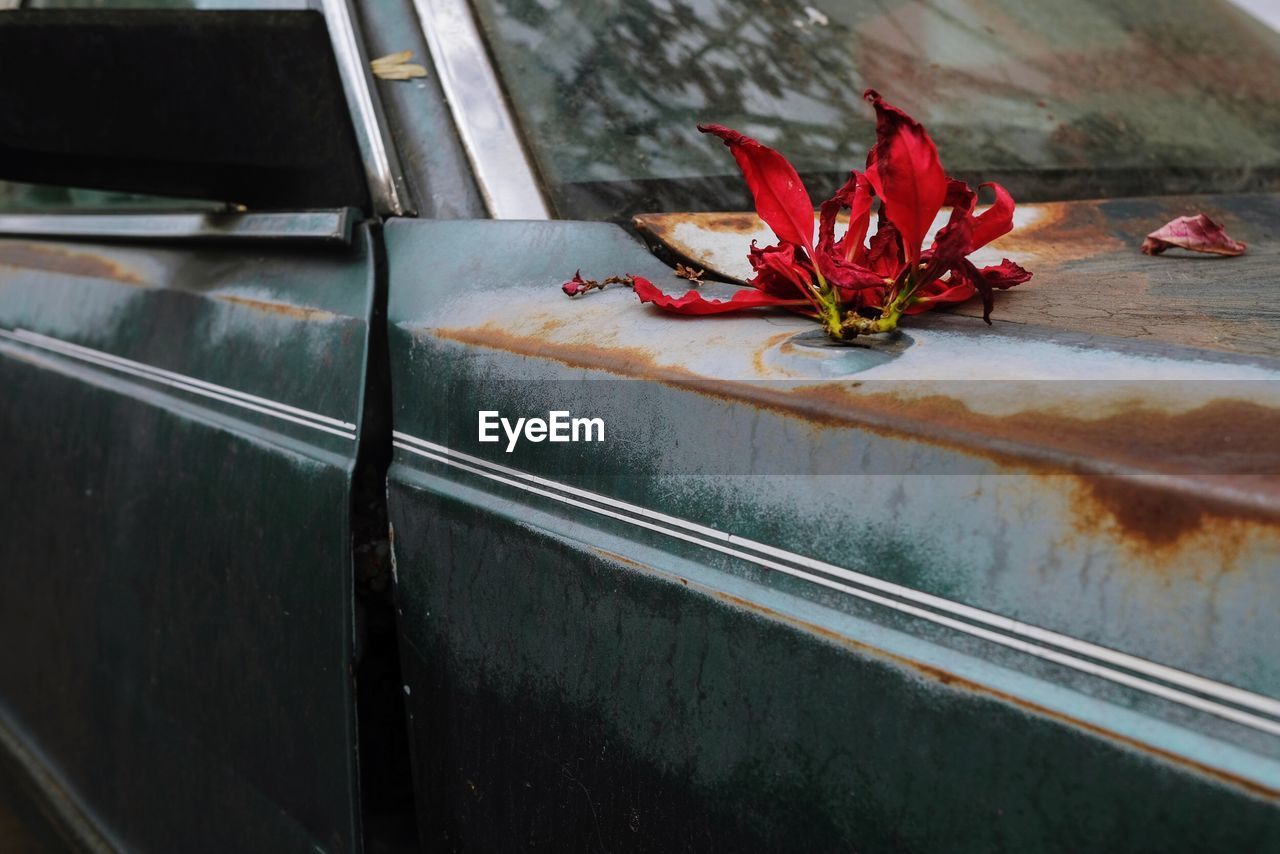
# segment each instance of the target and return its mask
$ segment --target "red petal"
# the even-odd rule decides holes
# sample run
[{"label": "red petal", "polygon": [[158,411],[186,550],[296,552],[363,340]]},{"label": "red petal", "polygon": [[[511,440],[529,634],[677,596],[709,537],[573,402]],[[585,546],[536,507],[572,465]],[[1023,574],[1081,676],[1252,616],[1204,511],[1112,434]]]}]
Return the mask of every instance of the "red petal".
[{"label": "red petal", "polygon": [[895,278],[904,263],[900,237],[896,228],[882,216],[878,224],[877,232],[871,239],[867,257],[866,266],[878,275],[887,278]]},{"label": "red petal", "polygon": [[1156,255],[1171,247],[1178,247],[1192,251],[1229,256],[1242,255],[1248,246],[1231,238],[1225,232],[1222,225],[1216,223],[1203,213],[1193,216],[1178,217],[1147,236],[1141,248],[1145,254]]},{"label": "red petal", "polygon": [[979,271],[984,280],[994,288],[1006,289],[1025,282],[1032,278],[1032,273],[1026,270],[1019,265],[1007,259],[1003,259],[1001,264],[985,267]]},{"label": "red petal", "polygon": [[943,172],[934,143],[920,124],[899,109],[884,102],[875,90],[867,89],[863,96],[874,105],[877,115],[877,141],[867,156],[868,177],[881,200],[887,216],[901,234],[908,260],[913,263],[918,259],[923,241],[947,195],[948,180]]},{"label": "red petal", "polygon": [[950,281],[936,280],[928,286],[903,313],[910,315],[919,314],[940,305],[965,302],[978,294],[977,288],[966,278],[953,273]]},{"label": "red petal", "polygon": [[946,206],[962,209],[965,213],[971,213],[976,203],[976,194],[965,182],[955,179],[949,179],[944,204]]},{"label": "red petal", "polygon": [[757,275],[748,283],[753,287],[783,298],[795,299],[813,278],[812,269],[802,255],[798,256],[795,244],[783,243],[760,249],[753,242],[749,252],[749,260]]},{"label": "red petal", "polygon": [[814,225],[814,207],[807,191],[794,168],[780,153],[736,131],[720,125],[698,125],[699,131],[719,136],[730,149],[737,162],[753,196],[757,213],[781,240],[812,249]]},{"label": "red petal", "polygon": [[883,289],[886,285],[885,278],[862,266],[833,255],[819,255],[820,267],[825,278],[837,291],[842,302],[851,303],[855,306],[863,304],[864,290],[878,288]]},{"label": "red petal", "polygon": [[[822,204],[820,210],[819,238],[817,253],[836,253],[846,261],[853,259],[856,252],[863,247],[868,227],[872,200],[870,183],[865,176],[855,170],[850,173],[850,178],[833,197]],[[844,208],[850,208],[849,229],[837,244],[834,238],[834,230],[837,214]]]},{"label": "red petal", "polygon": [[975,221],[958,209],[954,209],[948,223],[937,232],[934,243],[929,251],[927,263],[921,275],[924,282],[928,283],[943,276],[949,270],[956,268],[964,257],[971,251],[974,226]]},{"label": "red petal", "polygon": [[735,293],[731,299],[723,301],[705,299],[697,290],[690,290],[681,297],[673,297],[663,292],[643,277],[635,276],[634,281],[634,290],[642,303],[650,303],[666,311],[687,315],[705,315],[731,312],[754,307],[809,305],[805,299],[784,299],[754,288],[744,288]]},{"label": "red petal", "polygon": [[985,245],[1011,231],[1013,227],[1014,200],[1001,185],[992,182],[979,185],[992,188],[995,194],[995,201],[992,206],[974,219],[974,225],[971,251]]}]

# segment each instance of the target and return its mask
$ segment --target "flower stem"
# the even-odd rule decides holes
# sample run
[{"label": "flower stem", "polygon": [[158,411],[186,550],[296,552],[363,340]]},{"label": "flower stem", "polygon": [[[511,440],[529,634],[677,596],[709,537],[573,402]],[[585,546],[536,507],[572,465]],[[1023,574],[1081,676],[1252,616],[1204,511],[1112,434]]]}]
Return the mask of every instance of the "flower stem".
[{"label": "flower stem", "polygon": [[896,303],[888,306],[878,318],[869,318],[851,313],[844,319],[841,325],[842,334],[840,340],[848,340],[860,334],[875,334],[891,332],[896,328],[901,315],[900,307]]},{"label": "flower stem", "polygon": [[914,268],[901,277],[900,286],[895,288],[893,296],[882,309],[880,315],[874,318],[864,317],[852,311],[839,323],[839,332],[833,332],[831,327],[827,326],[828,335],[837,340],[849,340],[860,334],[877,334],[890,332],[896,329],[905,309],[914,302],[914,295],[919,283],[919,270]]},{"label": "flower stem", "polygon": [[815,308],[819,314],[819,319],[828,335],[836,340],[846,340],[855,336],[857,332],[846,332],[841,314],[839,298],[820,271],[815,268],[814,272],[817,280]]}]

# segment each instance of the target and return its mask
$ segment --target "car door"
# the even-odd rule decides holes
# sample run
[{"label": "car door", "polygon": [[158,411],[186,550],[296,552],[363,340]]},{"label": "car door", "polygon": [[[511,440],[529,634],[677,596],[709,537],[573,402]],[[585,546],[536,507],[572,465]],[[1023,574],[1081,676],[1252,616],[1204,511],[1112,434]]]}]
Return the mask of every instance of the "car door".
[{"label": "car door", "polygon": [[[707,266],[772,239],[752,217],[672,211],[626,224],[575,221],[574,200],[591,193],[590,169],[663,154],[637,132],[618,140],[511,93],[524,124],[491,112],[503,93],[462,86],[451,106],[494,220],[388,223],[389,331],[395,427],[388,496],[419,816],[425,843],[457,848],[612,850],[1267,850],[1276,846],[1280,762],[1275,564],[1280,555],[1274,487],[1277,341],[1274,312],[1241,312],[1269,292],[1279,210],[1275,193],[1140,197],[1133,186],[1160,176],[1111,176],[1133,198],[1021,205],[1015,238],[995,248],[1034,270],[1039,287],[1010,300],[989,330],[976,309],[920,317],[897,339],[854,347],[827,347],[804,318],[741,316],[701,320],[656,314],[621,285],[568,300],[558,286],[572,276],[642,275],[674,295],[688,288],[667,260]],[[1238,265],[1154,264],[1136,251],[1146,231],[1185,210],[1208,210],[1254,248]],[[511,65],[532,90],[577,67],[535,25],[578,33],[584,19],[533,4],[477,4],[509,26]],[[423,28],[437,28],[436,72],[475,83],[480,28],[457,4],[419,2]],[[515,172],[546,177],[577,156],[589,178],[548,192],[563,220],[536,219],[536,200],[487,193]],[[573,53],[608,52],[625,69],[640,28],[668,14],[616,8],[618,41],[575,42]],[[599,419],[603,434],[555,443],[550,426],[507,432],[520,419],[552,419]],[[627,74],[603,64],[581,82],[631,120],[607,89]],[[616,180],[645,199],[697,197],[694,189]],[[688,76],[636,84],[643,104],[652,90],[684,92]],[[701,46],[700,63],[721,45],[690,38],[662,56]],[[803,34],[827,24],[816,9],[793,22]],[[593,198],[615,214],[634,210],[604,190]],[[482,114],[488,140],[467,142],[466,125]],[[696,3],[738,23],[732,4]],[[707,281],[703,294],[725,298],[731,287]],[[564,97],[594,119],[591,99]],[[521,141],[545,158],[522,161]]]},{"label": "car door", "polygon": [[[50,27],[88,56],[47,48],[73,68],[130,39],[131,49],[164,53],[176,39],[184,58],[168,72],[179,79],[210,50],[210,31],[230,53],[199,69],[208,87],[224,67],[248,68],[263,89],[298,74],[283,94],[337,120],[323,131],[340,157],[318,185],[280,174],[274,161],[217,168],[228,193],[333,193],[349,173],[360,176],[350,206],[304,207],[259,210],[11,183],[0,197],[0,475],[0,646],[0,742],[83,845],[92,848],[167,851],[361,851],[355,678],[361,654],[354,590],[353,519],[369,500],[355,482],[366,453],[368,349],[378,267],[370,216],[388,197],[370,199],[330,37],[357,50],[350,18],[313,12],[163,13],[0,11],[0,29],[26,27],[22,40]],[[11,154],[4,168],[45,168],[44,183],[92,170],[103,183],[173,181],[208,174],[205,158],[222,156],[214,139],[206,150],[169,152],[186,165],[131,172],[98,149],[75,161]],[[184,122],[181,102],[137,103],[126,87],[105,98],[112,110],[166,110],[175,125]],[[142,150],[169,131],[155,123],[146,134],[84,129],[119,141],[120,150]],[[260,155],[302,165],[318,155],[305,141],[283,154],[270,148],[287,137],[264,143]],[[257,46],[288,43],[288,69]],[[211,97],[194,108],[215,113],[241,96]],[[268,126],[238,126],[231,120],[227,135],[268,134]],[[130,60],[97,69],[108,80]]]},{"label": "car door", "polygon": [[[1267,793],[1276,773],[1271,620],[1276,542],[1266,514],[1222,479],[1223,457],[1170,457],[1169,443],[1220,447],[1268,471],[1276,361],[1256,354],[1242,360],[1174,346],[1156,348],[1039,325],[976,330],[970,317],[917,324],[900,351],[811,347],[806,321],[740,319],[697,324],[643,314],[625,288],[570,302],[554,287],[558,250],[593,272],[616,268],[673,279],[633,237],[606,223],[402,223],[387,228],[396,435],[390,494],[405,667],[426,838],[485,848],[528,845],[702,847],[708,845],[930,847],[961,838],[976,850],[1032,848],[1044,833],[1069,849],[1108,840],[1155,848],[1268,847],[1277,824]],[[515,421],[558,413],[603,421],[603,442],[558,443],[480,438],[481,412]],[[954,382],[897,379],[961,362],[971,335],[1019,366],[1018,376]],[[1185,404],[1163,433],[1122,441],[1138,421],[1163,431],[1161,411]],[[1062,395],[1102,420],[1038,409]],[[1266,227],[1241,217],[1238,230]]]}]

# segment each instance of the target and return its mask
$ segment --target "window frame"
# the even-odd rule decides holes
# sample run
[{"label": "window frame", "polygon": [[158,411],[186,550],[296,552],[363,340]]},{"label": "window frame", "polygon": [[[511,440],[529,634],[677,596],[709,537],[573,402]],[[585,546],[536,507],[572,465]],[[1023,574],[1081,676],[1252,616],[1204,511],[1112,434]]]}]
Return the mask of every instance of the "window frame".
[{"label": "window frame", "polygon": [[[94,211],[87,210],[0,212],[0,236],[99,237],[120,240],[136,239],[157,240],[316,240],[349,244],[357,212],[350,208],[322,211],[233,212],[193,211],[189,202],[174,200],[172,211],[160,203],[146,210]],[[382,107],[372,82],[372,73],[351,0],[282,0],[261,5],[262,10],[314,9],[323,15],[359,149],[374,216],[412,215],[412,205]],[[14,0],[8,7],[0,0],[0,15],[7,8],[22,8],[25,0]],[[216,0],[200,11],[221,8]]]}]

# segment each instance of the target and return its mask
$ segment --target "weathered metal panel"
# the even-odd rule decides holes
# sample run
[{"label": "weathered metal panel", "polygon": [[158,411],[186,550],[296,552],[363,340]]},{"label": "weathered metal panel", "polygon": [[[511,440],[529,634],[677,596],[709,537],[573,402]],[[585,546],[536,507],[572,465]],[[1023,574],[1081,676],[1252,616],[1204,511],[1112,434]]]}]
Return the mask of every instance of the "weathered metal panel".
[{"label": "weathered metal panel", "polygon": [[768,606],[759,586],[739,583],[724,569],[593,527],[508,494],[490,494],[403,468],[391,489],[406,636],[405,659],[415,734],[419,790],[429,845],[469,849],[644,850],[1192,851],[1268,850],[1277,844],[1274,805],[1234,787],[1207,782],[1198,770],[1030,702],[1022,694],[991,689],[988,670],[961,677],[954,657],[935,667],[922,646],[901,655],[873,622],[833,619],[819,607],[804,617]]},{"label": "weathered metal panel", "polygon": [[0,239],[0,479],[5,489],[0,526],[0,644],[13,653],[0,658],[0,711],[5,723],[47,761],[51,772],[123,848],[160,851],[355,850],[359,845],[354,790],[350,496],[372,286],[370,236],[361,228],[351,248],[111,246]]},{"label": "weathered metal panel", "polygon": [[[393,223],[388,229],[397,450],[391,496],[404,630],[422,682],[409,684],[428,832],[464,845],[591,838],[606,847],[635,839],[624,811],[636,808],[644,841],[892,846],[1019,850],[1107,845],[1154,850],[1275,846],[1280,770],[1280,685],[1274,568],[1280,558],[1276,444],[1280,364],[1265,355],[1243,355],[1000,320],[990,329],[970,317],[919,317],[902,337],[867,347],[823,347],[807,321],[783,314],[692,320],[657,314],[621,287],[568,301],[556,286],[580,266],[585,276],[638,272],[673,290],[687,286],[617,227],[572,223]],[[477,408],[530,417],[556,408],[603,418],[612,438],[601,445],[523,444],[511,452],[475,440]],[[1046,264],[1028,294],[1051,291],[1067,275]]]}]

